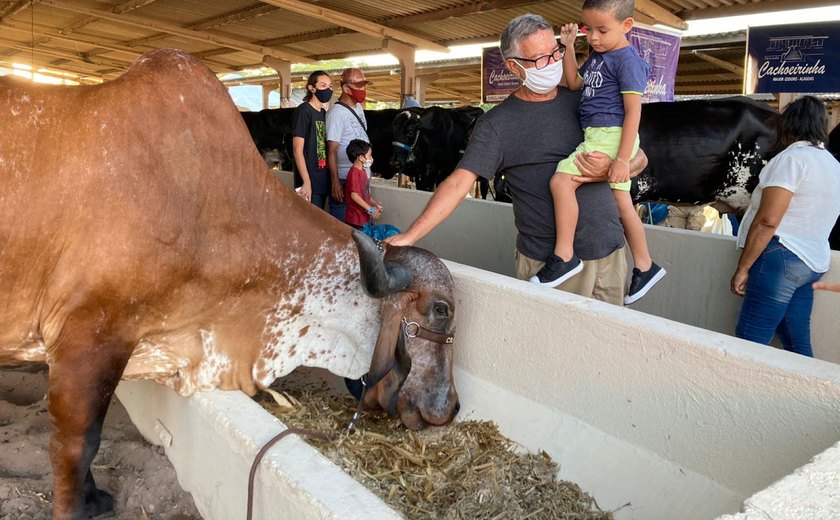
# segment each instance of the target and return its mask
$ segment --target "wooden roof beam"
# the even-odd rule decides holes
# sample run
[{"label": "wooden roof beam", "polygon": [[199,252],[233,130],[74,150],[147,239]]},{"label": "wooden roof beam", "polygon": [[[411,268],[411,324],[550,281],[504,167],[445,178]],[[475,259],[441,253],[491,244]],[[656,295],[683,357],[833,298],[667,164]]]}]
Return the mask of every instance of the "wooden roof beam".
[{"label": "wooden roof beam", "polygon": [[[202,31],[232,23],[243,21],[263,15],[278,10],[274,6],[260,5],[259,6],[230,12],[226,14],[201,20],[193,24],[188,25],[183,28],[197,31]],[[161,33],[145,37],[127,41],[124,44],[131,46],[144,45],[171,37],[171,34]],[[263,46],[272,47],[276,45],[267,43],[259,42],[258,44]]]},{"label": "wooden roof beam", "polygon": [[[56,65],[46,60],[40,60],[36,59],[34,63],[30,63],[30,61],[27,57],[26,63],[22,63],[22,60],[7,59],[0,59],[0,63],[12,67],[16,64],[23,64],[35,66],[35,73],[45,74],[37,70],[37,68],[44,68],[52,70],[52,74],[59,74],[63,71],[69,74],[75,75],[79,78],[87,78],[91,80],[95,80],[102,81],[102,76],[95,72],[93,72],[71,66],[61,65]],[[32,72],[30,69],[26,72]]]},{"label": "wooden roof beam", "polygon": [[713,64],[723,69],[731,72],[743,77],[744,73],[744,68],[723,60],[698,51],[692,51],[692,54],[698,58]]},{"label": "wooden roof beam", "polygon": [[540,3],[545,0],[488,0],[459,7],[446,8],[435,10],[430,12],[413,15],[394,17],[394,18],[382,20],[383,24],[389,26],[403,25],[433,21],[443,20],[472,14],[483,13],[495,10],[506,9]]},{"label": "wooden roof beam", "polygon": [[272,56],[281,59],[285,59],[297,63],[314,63],[313,59],[283,50],[261,46],[248,42],[232,38],[194,30],[182,28],[172,24],[134,16],[121,16],[106,10],[95,9],[81,6],[75,2],[67,0],[42,0],[42,4],[123,24],[175,35],[186,38],[255,54]]},{"label": "wooden roof beam", "polygon": [[681,18],[650,0],[636,0],[635,5],[637,11],[652,18],[661,24],[676,28],[685,31],[688,27],[687,23]]},{"label": "wooden roof beam", "polygon": [[27,52],[60,58],[78,62],[119,69],[126,69],[131,62],[130,62],[87,56],[83,53],[76,53],[68,52],[56,49],[48,48],[42,46],[33,48],[22,43],[4,39],[0,39],[0,45],[11,48]]},{"label": "wooden roof beam", "polygon": [[346,27],[360,33],[380,39],[389,38],[423,49],[441,52],[449,52],[448,48],[430,40],[402,30],[396,29],[339,11],[323,7],[298,0],[260,0],[265,3],[312,18],[328,22],[334,25]]},{"label": "wooden roof beam", "polygon": [[16,0],[18,1],[11,0],[4,5],[0,10],[0,21],[12,17],[27,7],[31,4],[31,0]]},{"label": "wooden roof beam", "polygon": [[[130,55],[131,59],[135,59],[147,51],[142,49],[127,47],[111,40],[107,40],[79,35],[69,36],[41,25],[35,25],[35,34],[45,36],[51,39],[70,42],[69,43],[91,45],[99,48],[84,52],[86,56],[90,57],[110,52],[117,52]],[[202,53],[195,53],[199,58],[216,72],[230,72],[236,70],[225,63],[208,60],[203,56],[198,56]],[[0,23],[0,27],[26,34],[31,34],[31,27],[24,23],[14,22],[8,22],[4,23]]]},{"label": "wooden roof beam", "polygon": [[723,17],[781,11],[788,10],[829,6],[837,6],[837,0],[766,0],[759,2],[752,2],[722,7],[712,7],[701,9],[687,10],[676,13],[677,15],[686,20],[691,20]]},{"label": "wooden roof beam", "polygon": [[157,0],[128,0],[119,4],[111,9],[111,13],[120,14],[134,10],[143,7],[156,1]]}]

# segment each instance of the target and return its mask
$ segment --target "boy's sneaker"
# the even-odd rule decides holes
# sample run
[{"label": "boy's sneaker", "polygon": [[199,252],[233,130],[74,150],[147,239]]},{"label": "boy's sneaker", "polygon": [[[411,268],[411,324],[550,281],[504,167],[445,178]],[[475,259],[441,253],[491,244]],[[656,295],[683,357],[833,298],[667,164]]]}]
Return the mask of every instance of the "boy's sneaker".
[{"label": "boy's sneaker", "polygon": [[564,261],[559,257],[552,253],[537,274],[529,279],[530,282],[548,287],[556,287],[578,273],[583,269],[582,261],[574,254],[568,262]]},{"label": "boy's sneaker", "polygon": [[635,267],[633,270],[632,278],[628,294],[624,298],[625,305],[629,305],[637,301],[647,294],[652,287],[666,275],[666,270],[653,262],[651,268],[643,273]]}]

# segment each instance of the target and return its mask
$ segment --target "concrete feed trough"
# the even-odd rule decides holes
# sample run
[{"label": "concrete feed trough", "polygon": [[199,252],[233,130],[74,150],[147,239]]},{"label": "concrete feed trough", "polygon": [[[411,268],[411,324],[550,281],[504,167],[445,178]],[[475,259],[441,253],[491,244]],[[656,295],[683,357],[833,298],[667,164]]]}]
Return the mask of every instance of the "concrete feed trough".
[{"label": "concrete feed trough", "polygon": [[[617,519],[707,519],[741,510],[795,507],[804,492],[820,519],[838,514],[829,474],[836,479],[840,432],[840,366],[790,354],[700,329],[553,290],[544,289],[500,275],[449,262],[457,287],[457,384],[462,406],[459,417],[497,421],[503,433],[531,450],[546,450],[560,465],[559,477],[579,484],[606,510],[617,509]],[[242,393],[214,391],[183,398],[154,383],[123,382],[117,393],[143,434],[166,447],[184,488],[192,493],[199,510],[208,519],[244,518],[248,471],[256,453],[283,426]],[[269,451],[257,475],[255,518],[391,518],[399,515],[294,436],[283,440]],[[800,468],[822,452],[818,460],[769,489],[761,491]],[[820,475],[827,488],[816,485],[814,475]]]}]

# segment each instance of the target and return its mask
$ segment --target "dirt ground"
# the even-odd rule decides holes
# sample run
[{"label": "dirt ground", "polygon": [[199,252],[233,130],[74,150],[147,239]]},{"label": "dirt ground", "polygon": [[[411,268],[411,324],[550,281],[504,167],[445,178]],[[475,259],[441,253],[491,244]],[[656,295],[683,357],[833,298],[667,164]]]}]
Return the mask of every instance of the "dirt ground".
[{"label": "dirt ground", "polygon": [[[53,476],[48,454],[48,448],[51,426],[46,400],[47,376],[46,369],[0,369],[0,520],[49,520],[52,511]],[[115,511],[96,518],[112,518],[130,520],[201,520],[190,494],[180,489],[175,472],[161,448],[147,443],[131,422],[127,413],[120,403],[114,398],[107,416],[100,449],[91,469],[98,487],[110,493],[114,498]]]}]

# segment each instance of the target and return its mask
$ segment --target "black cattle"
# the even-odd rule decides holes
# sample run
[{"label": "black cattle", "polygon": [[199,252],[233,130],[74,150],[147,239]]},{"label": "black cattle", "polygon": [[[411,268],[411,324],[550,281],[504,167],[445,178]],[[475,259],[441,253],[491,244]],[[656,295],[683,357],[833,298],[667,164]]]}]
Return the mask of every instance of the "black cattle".
[{"label": "black cattle", "polygon": [[365,117],[367,124],[367,131],[372,149],[374,160],[371,172],[387,180],[393,178],[399,170],[391,163],[390,159],[394,138],[392,123],[399,114],[407,110],[422,112],[418,107],[410,109],[388,109],[365,111]]},{"label": "black cattle", "polygon": [[292,171],[293,162],[292,139],[292,118],[295,108],[280,108],[276,109],[264,109],[258,112],[241,112],[242,117],[257,148],[270,167],[279,166],[281,170]]},{"label": "black cattle", "polygon": [[[462,156],[475,122],[484,112],[479,107],[464,107],[452,109],[437,107],[431,107],[420,112],[408,110],[404,111],[394,119],[393,128],[394,143],[390,164],[412,178],[418,190],[432,191],[454,170]],[[486,197],[487,187],[486,181],[482,186],[482,195]]]}]

